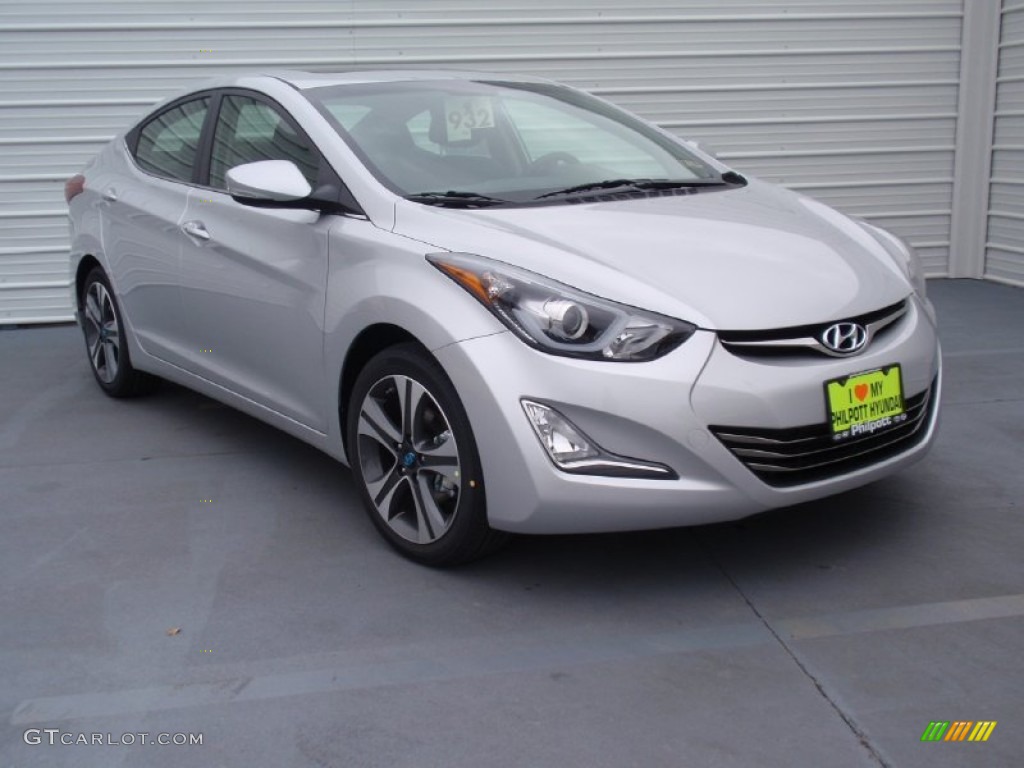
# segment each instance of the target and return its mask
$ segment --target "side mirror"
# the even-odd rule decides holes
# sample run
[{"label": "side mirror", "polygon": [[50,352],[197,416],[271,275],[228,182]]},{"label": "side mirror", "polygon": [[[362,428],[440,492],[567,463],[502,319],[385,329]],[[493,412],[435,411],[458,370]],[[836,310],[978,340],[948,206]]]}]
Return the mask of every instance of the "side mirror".
[{"label": "side mirror", "polygon": [[309,197],[313,190],[295,164],[286,160],[267,160],[240,165],[229,169],[226,174],[227,191],[236,202],[262,207],[314,207],[295,203]]}]

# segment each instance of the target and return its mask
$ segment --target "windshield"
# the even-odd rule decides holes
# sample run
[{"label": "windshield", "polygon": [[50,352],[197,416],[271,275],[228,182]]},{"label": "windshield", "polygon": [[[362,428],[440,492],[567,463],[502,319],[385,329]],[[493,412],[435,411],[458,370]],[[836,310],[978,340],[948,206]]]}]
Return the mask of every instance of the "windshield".
[{"label": "windshield", "polygon": [[593,185],[618,186],[631,180],[699,183],[720,180],[720,173],[675,142],[630,115],[583,93],[559,85],[451,80],[395,82],[319,87],[303,91],[381,183],[396,193],[423,202],[458,199],[466,204],[551,202]]}]

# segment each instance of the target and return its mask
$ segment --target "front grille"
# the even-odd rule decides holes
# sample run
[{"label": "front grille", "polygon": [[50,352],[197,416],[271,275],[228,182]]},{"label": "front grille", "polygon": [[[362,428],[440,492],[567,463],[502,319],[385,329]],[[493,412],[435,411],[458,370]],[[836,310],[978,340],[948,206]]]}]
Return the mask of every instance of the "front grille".
[{"label": "front grille", "polygon": [[[831,321],[823,323],[756,331],[719,331],[717,335],[724,348],[738,357],[801,357],[840,356],[823,346],[819,338],[822,332],[831,325]],[[866,351],[874,340],[897,327],[897,323],[908,311],[908,302],[904,300],[883,308],[844,320],[862,325],[868,333],[867,343],[856,354]]]},{"label": "front grille", "polygon": [[882,432],[835,442],[828,423],[781,429],[714,426],[708,427],[731,453],[764,482],[775,487],[788,487],[834,477],[866,467],[904,452],[920,442],[926,434],[934,412],[932,402],[937,384],[933,382],[929,389],[904,400],[908,419],[897,426]]}]

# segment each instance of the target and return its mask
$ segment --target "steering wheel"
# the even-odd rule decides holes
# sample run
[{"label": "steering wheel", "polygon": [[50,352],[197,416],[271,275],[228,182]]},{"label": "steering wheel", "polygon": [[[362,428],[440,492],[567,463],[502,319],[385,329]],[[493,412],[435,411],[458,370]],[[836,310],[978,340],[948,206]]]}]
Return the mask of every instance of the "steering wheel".
[{"label": "steering wheel", "polygon": [[571,165],[579,165],[581,161],[576,156],[564,151],[555,151],[543,155],[531,162],[527,170],[530,175],[545,175],[557,170],[562,166]]}]

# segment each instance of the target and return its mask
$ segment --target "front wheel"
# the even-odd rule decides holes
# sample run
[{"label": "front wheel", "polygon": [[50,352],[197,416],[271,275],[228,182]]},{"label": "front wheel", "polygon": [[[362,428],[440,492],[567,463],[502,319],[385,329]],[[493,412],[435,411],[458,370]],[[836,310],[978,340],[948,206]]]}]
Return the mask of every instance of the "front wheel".
[{"label": "front wheel", "polygon": [[468,562],[492,551],[507,539],[507,535],[493,530],[487,525],[484,481],[470,423],[452,384],[435,360],[415,344],[402,344],[381,352],[366,365],[357,378],[347,412],[347,441],[351,464],[367,510],[376,528],[395,549],[412,560],[434,567]]}]

